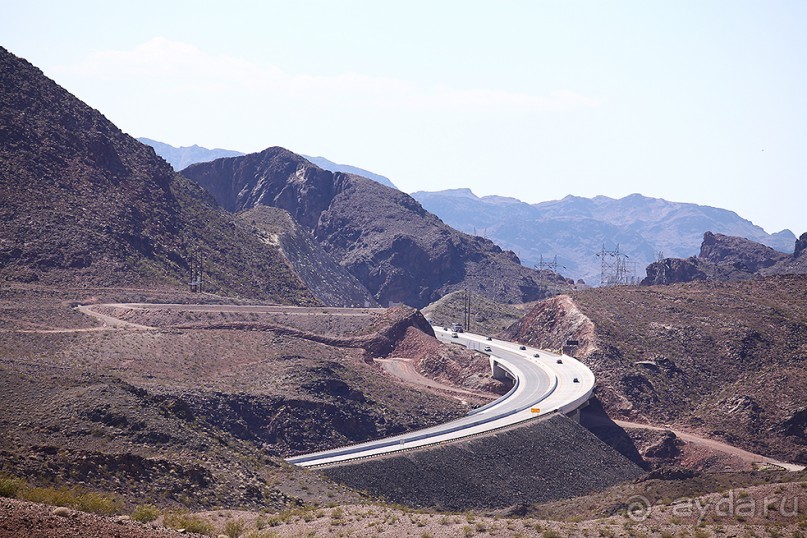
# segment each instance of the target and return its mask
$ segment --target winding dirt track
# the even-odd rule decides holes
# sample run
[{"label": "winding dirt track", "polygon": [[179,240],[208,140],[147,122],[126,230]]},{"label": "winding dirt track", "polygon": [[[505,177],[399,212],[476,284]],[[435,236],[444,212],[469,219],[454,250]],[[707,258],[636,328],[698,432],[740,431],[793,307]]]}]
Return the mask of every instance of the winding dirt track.
[{"label": "winding dirt track", "polygon": [[[98,328],[92,328],[95,330],[102,330],[108,328],[119,328],[139,330],[151,330],[156,329],[153,327],[136,324],[121,320],[117,318],[96,312],[92,308],[93,305],[83,305],[76,308],[81,312],[95,318],[102,322],[103,326]],[[124,306],[122,305],[97,305],[100,306]]]},{"label": "winding dirt track", "polygon": [[492,401],[500,397],[500,395],[486,392],[480,392],[468,390],[440,383],[430,378],[424,376],[418,372],[413,359],[403,358],[373,359],[381,365],[384,371],[397,378],[401,381],[408,384],[428,389],[443,395],[448,395],[456,399],[465,404],[468,404],[468,396],[478,400]]},{"label": "winding dirt track", "polygon": [[764,464],[780,467],[788,471],[796,472],[804,470],[806,466],[778,461],[716,440],[703,437],[697,435],[666,427],[649,425],[618,420],[614,420],[614,423],[624,429],[645,429],[657,431],[670,431],[683,441],[704,446],[708,448],[735,456],[749,463]]}]

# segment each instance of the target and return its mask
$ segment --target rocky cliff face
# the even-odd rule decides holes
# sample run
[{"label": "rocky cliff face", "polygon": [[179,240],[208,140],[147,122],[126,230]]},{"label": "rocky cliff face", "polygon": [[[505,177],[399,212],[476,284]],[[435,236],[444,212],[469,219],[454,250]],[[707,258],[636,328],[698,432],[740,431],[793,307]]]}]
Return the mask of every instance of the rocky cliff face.
[{"label": "rocky cliff face", "polygon": [[[645,285],[669,284],[699,280],[731,281],[748,279],[760,274],[781,274],[802,272],[791,261],[798,256],[790,256],[766,246],[744,238],[705,232],[699,256],[685,259],[669,258],[652,263],[646,268],[647,276],[640,284]],[[795,245],[798,250],[798,240]]]},{"label": "rocky cliff face", "polygon": [[796,240],[793,256],[781,261],[770,267],[762,269],[760,273],[764,275],[789,274],[807,274],[807,231]]},{"label": "rocky cliff face", "polygon": [[[190,166],[181,173],[209,191],[222,206],[231,211],[238,211],[262,205],[284,208],[298,223],[311,232],[324,248],[371,292],[379,303],[402,302],[419,308],[447,293],[466,288],[501,302],[522,302],[541,298],[547,295],[547,286],[538,272],[522,266],[514,253],[503,250],[488,240],[457,232],[426,211],[410,196],[359,176],[322,170],[300,156],[276,146],[259,153]],[[569,287],[567,280],[545,275],[553,283]]]},{"label": "rocky cliff face", "polygon": [[807,231],[797,239],[794,251],[794,257],[799,258],[806,249],[807,251]]},{"label": "rocky cliff face", "polygon": [[729,265],[740,271],[754,273],[771,266],[788,258],[788,255],[766,246],[747,239],[706,232],[700,250],[699,258],[718,265]]},{"label": "rocky cliff face", "polygon": [[[205,261],[205,286],[209,290],[288,302],[317,303],[302,283],[283,262],[282,258],[226,212],[221,211],[204,191],[178,175],[148,147],[126,135],[100,114],[54,83],[27,62],[0,48],[0,200],[0,221],[4,222],[0,243],[0,278],[14,281],[111,286],[136,285],[186,287],[189,276],[189,260],[193,252],[201,252]],[[273,274],[270,281],[257,275]]]}]

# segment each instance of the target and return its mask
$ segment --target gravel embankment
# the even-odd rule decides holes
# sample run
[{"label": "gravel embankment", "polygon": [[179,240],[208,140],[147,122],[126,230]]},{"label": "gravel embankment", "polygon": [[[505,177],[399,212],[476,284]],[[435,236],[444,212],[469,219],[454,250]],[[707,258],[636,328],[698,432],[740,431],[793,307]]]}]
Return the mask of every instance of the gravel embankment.
[{"label": "gravel embankment", "polygon": [[584,428],[562,414],[492,434],[437,447],[409,452],[400,455],[366,460],[355,463],[324,468],[323,472],[331,478],[359,490],[364,490],[394,502],[412,506],[435,506],[452,510],[501,507],[524,503],[537,503],[581,495],[641,476],[642,470],[599,440]]}]

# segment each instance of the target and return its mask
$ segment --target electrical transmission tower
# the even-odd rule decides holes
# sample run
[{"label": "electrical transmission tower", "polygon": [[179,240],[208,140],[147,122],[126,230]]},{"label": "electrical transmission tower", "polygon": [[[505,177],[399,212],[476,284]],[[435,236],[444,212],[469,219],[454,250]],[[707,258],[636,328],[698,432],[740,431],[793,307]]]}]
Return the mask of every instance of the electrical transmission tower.
[{"label": "electrical transmission tower", "polygon": [[535,265],[535,269],[541,271],[539,270],[547,269],[553,273],[557,273],[558,266],[557,255],[555,255],[552,261],[544,261],[542,256],[540,254],[539,263]]},{"label": "electrical transmission tower", "polygon": [[601,260],[601,275],[600,286],[626,285],[636,283],[635,273],[636,269],[636,262],[628,262],[629,256],[619,251],[619,245],[613,250],[606,250],[603,244],[602,250],[597,255]]},{"label": "electrical transmission tower", "polygon": [[[534,267],[538,272],[540,281],[549,294],[549,287],[550,283],[556,283],[558,275],[558,267],[565,269],[567,268],[563,265],[559,265],[556,254],[552,259],[552,261],[544,261],[543,255],[540,255],[539,262]],[[556,289],[554,293],[558,293]]]}]

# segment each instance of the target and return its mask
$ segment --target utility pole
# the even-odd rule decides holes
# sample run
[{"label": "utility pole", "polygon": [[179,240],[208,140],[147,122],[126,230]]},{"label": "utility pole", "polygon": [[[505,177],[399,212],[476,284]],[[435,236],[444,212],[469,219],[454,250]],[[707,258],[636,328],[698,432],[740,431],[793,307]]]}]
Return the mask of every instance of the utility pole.
[{"label": "utility pole", "polygon": [[471,315],[471,296],[470,291],[466,288],[463,301],[464,315],[464,328],[466,331],[470,331]]},{"label": "utility pole", "polygon": [[189,284],[190,290],[192,292],[202,292],[203,255],[199,249],[194,253],[192,253],[190,266],[191,270],[191,276]]}]

